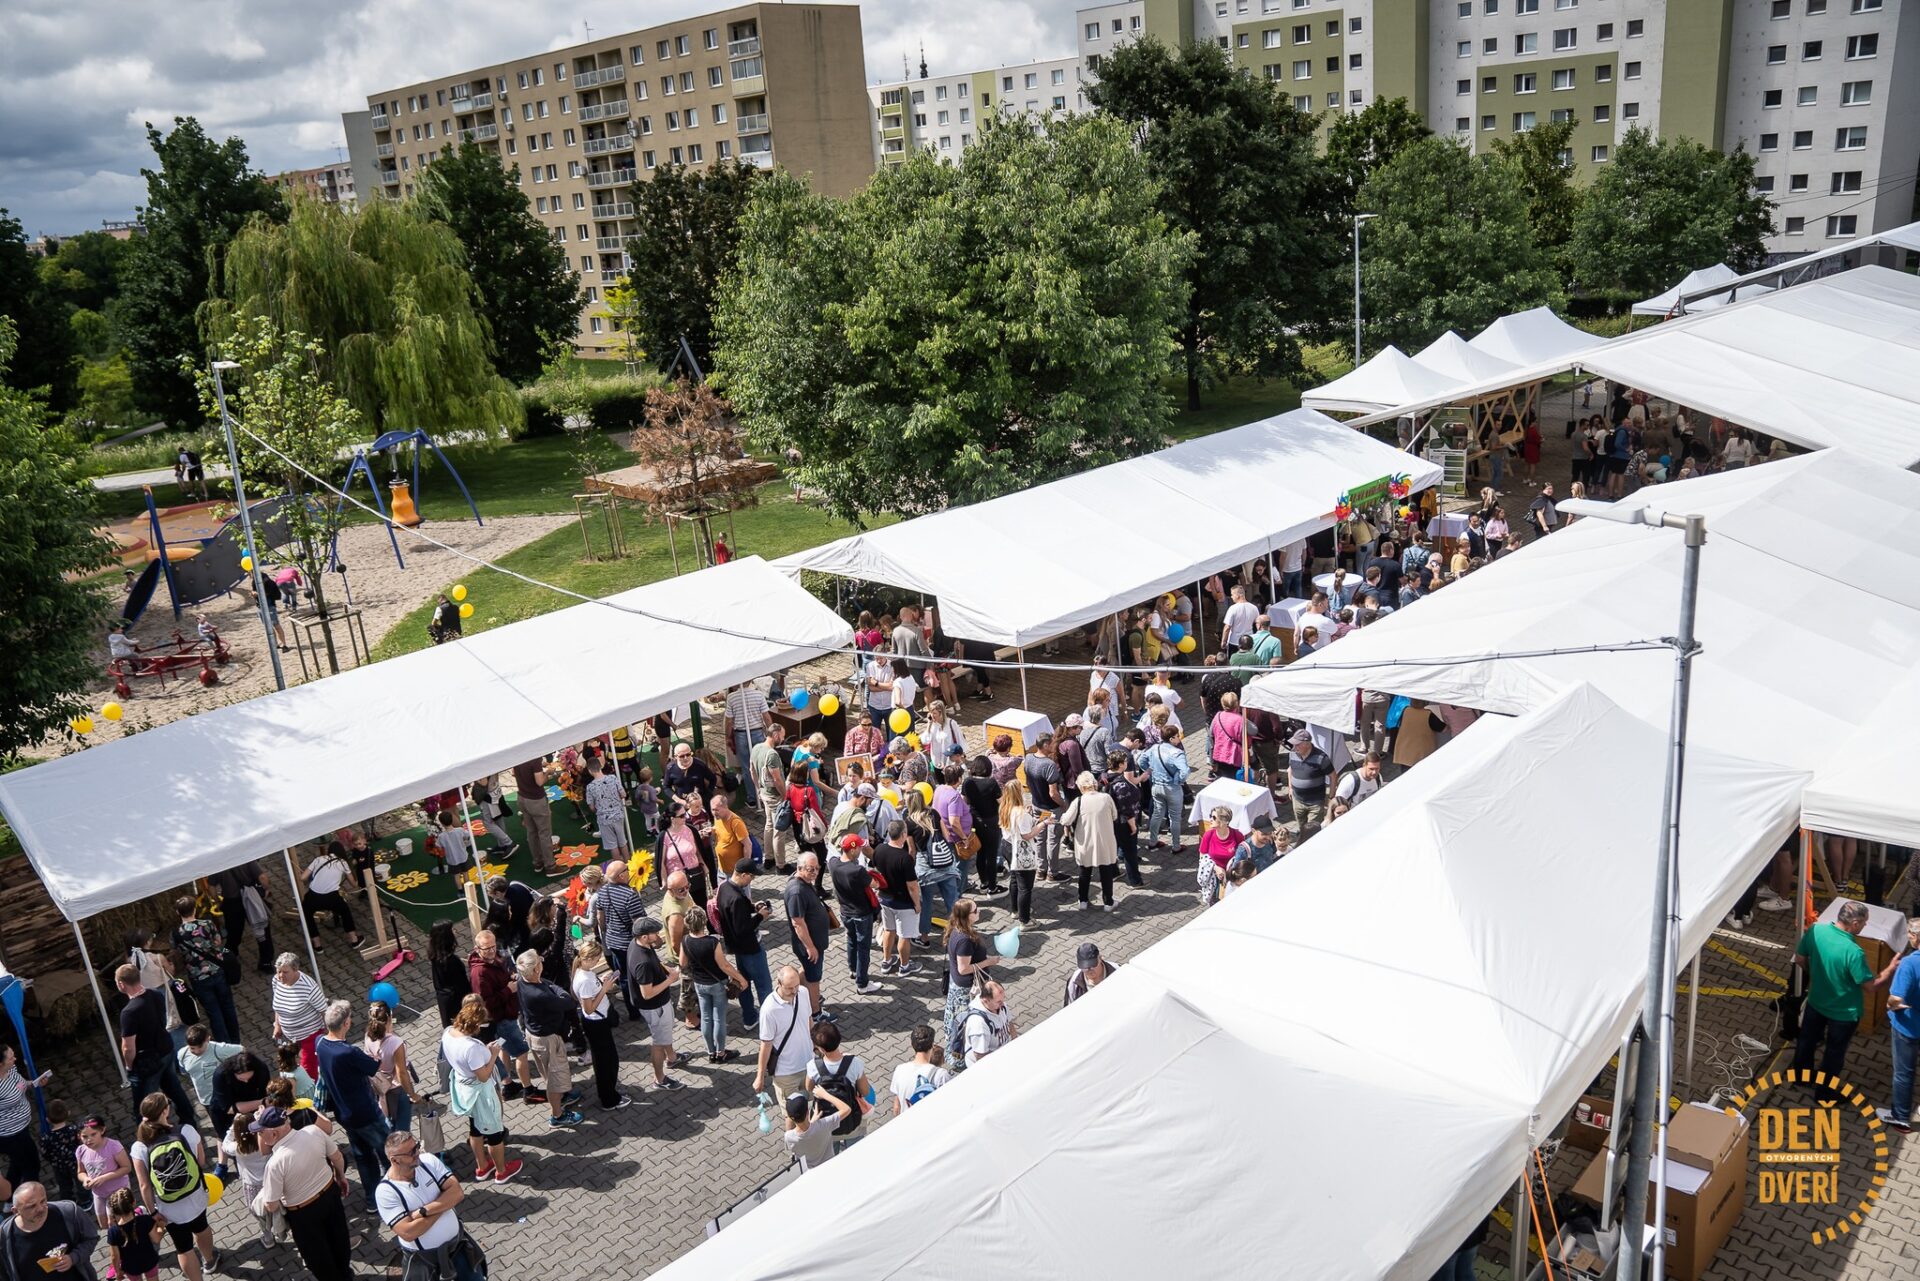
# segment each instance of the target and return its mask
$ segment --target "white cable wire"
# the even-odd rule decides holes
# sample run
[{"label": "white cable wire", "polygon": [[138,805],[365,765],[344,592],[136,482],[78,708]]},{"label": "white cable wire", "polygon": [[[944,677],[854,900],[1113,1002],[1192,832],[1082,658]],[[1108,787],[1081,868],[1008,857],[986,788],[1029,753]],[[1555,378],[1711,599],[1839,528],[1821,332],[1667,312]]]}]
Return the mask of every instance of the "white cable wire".
[{"label": "white cable wire", "polygon": [[[832,646],[742,631],[717,624],[662,615],[611,599],[592,596],[527,575],[441,541],[424,532],[403,525],[311,471],[236,421],[236,427],[269,453],[316,485],[393,529],[408,534],[472,564],[586,604],[596,605],[660,623],[783,647],[815,650],[820,657],[853,654],[852,642]],[[1617,652],[1672,649],[1672,638],[1654,638],[1592,645],[1413,659],[1389,659],[1315,663],[1310,670],[1366,670],[1402,667],[1447,667],[1486,662]],[[1008,670],[1087,672],[1097,669],[1092,663],[1015,662],[969,658],[964,661],[967,667]],[[1136,666],[1098,665],[1098,670],[1124,674],[1149,674],[1174,670],[1163,664]],[[1256,675],[1286,674],[1291,668],[1256,669]],[[1198,668],[1186,668],[1183,672],[1200,673]],[[927,659],[926,665],[947,660]]]}]

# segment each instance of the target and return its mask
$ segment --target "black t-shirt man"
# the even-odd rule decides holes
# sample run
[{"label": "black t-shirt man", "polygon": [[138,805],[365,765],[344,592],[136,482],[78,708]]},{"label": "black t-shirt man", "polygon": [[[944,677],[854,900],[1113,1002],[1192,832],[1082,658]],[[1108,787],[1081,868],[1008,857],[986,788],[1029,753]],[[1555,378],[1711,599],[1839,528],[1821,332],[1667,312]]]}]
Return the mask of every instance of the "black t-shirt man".
[{"label": "black t-shirt man", "polygon": [[906,846],[887,843],[877,847],[872,857],[872,869],[884,883],[880,891],[882,905],[896,909],[910,909],[913,905],[909,886],[917,880],[915,856]]},{"label": "black t-shirt man", "polygon": [[758,937],[760,918],[747,891],[730,878],[720,885],[716,901],[724,944],[730,953],[736,956],[757,954],[763,950]]},{"label": "black t-shirt man", "polygon": [[[79,1246],[60,1211],[49,1204],[42,1226],[29,1233],[16,1218],[9,1220],[5,1234],[10,1255],[11,1275],[22,1278],[52,1275],[43,1271],[38,1264],[55,1248],[65,1246],[77,1256]],[[84,1271],[77,1268],[69,1271],[68,1276],[93,1276],[90,1266]],[[76,1264],[87,1262],[83,1257],[76,1257]]]},{"label": "black t-shirt man", "polygon": [[845,915],[857,917],[871,917],[874,911],[868,892],[873,879],[867,868],[855,859],[844,858],[836,862],[831,876],[835,893]]},{"label": "black t-shirt man", "polygon": [[628,974],[635,1005],[641,1009],[657,1009],[667,1004],[674,996],[672,987],[664,987],[649,999],[640,995],[647,986],[666,984],[667,972],[660,962],[656,950],[634,941],[628,948]]},{"label": "black t-shirt man", "polygon": [[1364,575],[1365,569],[1379,567],[1381,573],[1380,588],[1393,596],[1397,596],[1402,573],[1401,562],[1396,558],[1383,556],[1372,559],[1362,569]]},{"label": "black t-shirt man", "polygon": [[[797,876],[789,879],[784,896],[786,914],[789,922],[803,921],[813,945],[824,953],[830,929],[830,917],[825,904],[814,886]],[[796,931],[794,943],[796,952],[801,951]]]},{"label": "black t-shirt man", "polygon": [[135,1049],[133,1069],[146,1073],[159,1068],[172,1053],[171,1040],[166,1030],[165,993],[148,989],[130,1000],[120,1013],[119,1024],[122,1037],[134,1038]]},{"label": "black t-shirt man", "polygon": [[521,982],[519,992],[523,1018],[528,1032],[534,1036],[564,1035],[574,1003],[571,992],[544,978],[536,983]]}]

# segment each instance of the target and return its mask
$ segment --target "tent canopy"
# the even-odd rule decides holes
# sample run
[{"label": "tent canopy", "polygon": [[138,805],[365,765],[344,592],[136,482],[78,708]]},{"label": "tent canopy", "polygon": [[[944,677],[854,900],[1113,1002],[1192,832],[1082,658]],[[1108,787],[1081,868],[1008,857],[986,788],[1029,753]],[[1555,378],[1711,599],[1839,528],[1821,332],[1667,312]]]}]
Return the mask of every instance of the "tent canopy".
[{"label": "tent canopy", "polygon": [[1477,383],[1510,373],[1515,367],[1512,363],[1474,347],[1454,331],[1449,330],[1420,351],[1414,358],[1416,362],[1454,381],[1456,386]]},{"label": "tent canopy", "polygon": [[[1332,524],[1331,510],[1341,493],[1392,474],[1406,473],[1417,490],[1437,482],[1440,468],[1310,411],[1298,410],[981,503],[952,509],[855,535],[780,559],[775,567],[795,574],[804,569],[923,591],[939,600],[943,630],[949,635],[1021,647],[1080,627],[1222,567],[1257,558]],[[1038,549],[1070,545],[1094,548],[1111,537],[1124,554],[1048,558],[1045,582],[1025,570]]]},{"label": "tent canopy", "polygon": [[[1804,255],[1720,282],[1711,282],[1692,290],[1682,287],[1678,299],[1690,313],[1703,301],[1729,292],[1732,287],[1764,282],[1768,286],[1778,288],[1805,281],[1832,262],[1848,268],[1865,262],[1874,250],[1884,248],[1920,251],[1920,221],[1851,239],[1829,248]],[[1746,296],[1752,296],[1743,288],[1739,291]]]},{"label": "tent canopy", "polygon": [[[1641,490],[1622,503],[1706,517],[1696,625],[1703,648],[1694,663],[1690,741],[1817,772],[1818,828],[1860,834],[1920,829],[1920,797],[1894,773],[1912,756],[1897,749],[1912,733],[1892,707],[1920,702],[1910,676],[1920,664],[1920,476],[1834,450]],[[1356,685],[1510,715],[1535,707],[1578,682],[1591,682],[1621,706],[1655,724],[1664,724],[1671,692],[1672,654],[1668,649],[1497,659],[1499,653],[1606,644],[1670,636],[1677,616],[1684,547],[1676,532],[1586,519],[1499,561],[1279,672],[1259,677],[1245,690],[1246,703],[1342,730],[1354,726]],[[1338,666],[1380,660],[1395,665],[1363,670]]]},{"label": "tent canopy", "polygon": [[1827,756],[1803,797],[1803,825],[1813,830],[1920,849],[1920,802],[1915,801],[1912,774],[1915,727],[1920,725],[1920,678],[1918,674],[1891,688],[1873,690],[1873,704],[1854,731]]},{"label": "tent canopy", "polygon": [[1516,366],[1528,366],[1551,360],[1564,360],[1607,341],[1569,325],[1545,305],[1504,317],[1494,322],[1468,343],[1474,349]]},{"label": "tent canopy", "polygon": [[[1722,263],[1690,272],[1677,284],[1659,294],[1635,304],[1631,314],[1664,317],[1675,314],[1682,298],[1739,280],[1739,275],[1732,268]],[[1752,284],[1745,287],[1702,295],[1689,305],[1689,311],[1711,309],[1745,297],[1749,298],[1770,291],[1771,286]]]},{"label": "tent canopy", "polygon": [[[663,1279],[715,1276],[843,1277],[851,1239],[881,1277],[961,1275],[951,1250],[964,1241],[965,1275],[1159,1275],[1202,1260],[1224,1275],[1263,1275],[1283,1256],[1289,1276],[1424,1281],[1511,1186],[1529,1151],[1605,1064],[1637,1010],[1646,979],[1642,950],[1619,946],[1651,929],[1650,886],[1661,821],[1664,733],[1581,686],[1519,721],[1491,717],[1229,898],[1121,967],[1115,977],[845,1153],[658,1274]],[[1682,946],[1696,949],[1792,824],[1802,775],[1705,749],[1690,755],[1681,852]],[[1589,791],[1596,770],[1606,770],[1618,801],[1590,822],[1568,826],[1560,798]],[[877,1218],[866,1207],[876,1181],[907,1198]],[[1114,1205],[1136,1205],[1141,1170],[1156,1179],[1146,1213],[1113,1214]]]},{"label": "tent canopy", "polygon": [[1370,413],[1430,395],[1443,394],[1456,386],[1458,380],[1417,362],[1390,344],[1349,373],[1302,395],[1302,404],[1309,409],[1330,412]]},{"label": "tent canopy", "polygon": [[[72,922],[312,838],[347,823],[431,795],[743,681],[841,648],[851,639],[847,624],[765,561],[751,557],[487,631],[447,644],[204,713],[0,777],[0,807],[59,909]],[[709,630],[716,625],[770,639],[750,639]]]}]

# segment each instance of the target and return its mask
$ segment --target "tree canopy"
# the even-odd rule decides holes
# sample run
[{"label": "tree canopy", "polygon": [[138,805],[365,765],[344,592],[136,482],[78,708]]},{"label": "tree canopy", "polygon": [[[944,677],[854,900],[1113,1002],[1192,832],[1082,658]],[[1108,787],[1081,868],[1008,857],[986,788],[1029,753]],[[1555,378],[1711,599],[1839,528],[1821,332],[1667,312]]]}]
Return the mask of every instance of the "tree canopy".
[{"label": "tree canopy", "polygon": [[1755,159],[1742,148],[1726,154],[1688,138],[1658,138],[1637,126],[1614,149],[1611,162],[1597,176],[1574,221],[1569,251],[1574,277],[1584,289],[1625,299],[1638,299],[1665,289],[1693,270],[1723,262],[1741,272],[1758,269],[1766,260],[1765,239],[1772,231],[1772,203],[1755,189]]},{"label": "tree canopy", "polygon": [[1180,333],[1190,408],[1198,408],[1204,368],[1282,377],[1296,376],[1305,366],[1295,329],[1329,320],[1339,310],[1338,268],[1345,241],[1329,171],[1314,151],[1315,118],[1297,111],[1277,83],[1242,74],[1213,44],[1191,43],[1176,51],[1150,37],[1115,50],[1088,91],[1097,108],[1133,127],[1159,192],[1157,207],[1172,228],[1192,233],[1187,312]]},{"label": "tree canopy", "polygon": [[1431,130],[1404,97],[1377,98],[1358,113],[1339,113],[1329,126],[1324,159],[1334,175],[1345,216],[1366,209],[1359,196],[1368,179],[1406,146],[1433,135]]},{"label": "tree canopy", "polygon": [[737,258],[741,221],[763,171],[738,161],[724,161],[702,171],[670,163],[630,189],[638,230],[627,241],[632,310],[627,329],[659,370],[669,372],[679,354],[679,340],[684,335],[703,371],[711,366],[716,298],[722,279],[731,271]]},{"label": "tree canopy", "polygon": [[210,336],[224,343],[246,316],[266,317],[281,334],[298,334],[318,345],[317,371],[376,432],[420,427],[430,432],[477,431],[492,436],[521,422],[522,401],[494,369],[489,341],[462,246],[451,227],[425,216],[416,205],[375,200],[356,211],[304,198],[294,200],[286,222],[256,218],[228,247],[223,297],[207,307],[206,323]]},{"label": "tree canopy", "polygon": [[199,410],[194,381],[182,362],[201,363],[207,346],[198,327],[199,313],[221,275],[226,246],[250,218],[285,219],[285,204],[278,189],[250,167],[244,142],[235,137],[216,145],[195,119],[176,117],[171,134],[147,125],[148,141],[160,163],[157,169],[142,169],[148,188],[147,203],[140,213],[144,234],[136,238],[125,272],[122,323],[138,406],[173,423],[193,422]]},{"label": "tree canopy", "polygon": [[519,386],[537,379],[555,348],[569,342],[578,324],[584,294],[562,248],[534,216],[512,170],[503,169],[497,154],[469,141],[458,149],[444,148],[439,158],[421,173],[418,200],[429,217],[451,228],[465,252],[467,265],[492,341],[494,367],[502,377]]},{"label": "tree canopy", "polygon": [[21,223],[0,207],[0,316],[11,316],[16,322],[14,347],[10,349],[10,365],[4,376],[6,385],[19,389],[44,389],[53,408],[64,409],[75,400],[75,360],[77,344],[69,322],[73,308],[56,289],[50,288],[34,255],[30,252]]},{"label": "tree canopy", "polygon": [[812,194],[799,179],[777,175],[760,182],[743,222],[738,273],[722,291],[717,321],[716,379],[759,448],[778,454],[798,451],[797,480],[820,493],[833,513],[856,523],[879,511],[916,514],[981,500],[1158,446],[1171,411],[1160,384],[1185,305],[1186,240],[1155,207],[1157,191],[1126,124],[1108,115],[1050,122],[1044,134],[1025,118],[987,125],[956,166],[919,153],[843,202]]},{"label": "tree canopy", "polygon": [[1527,221],[1527,198],[1513,163],[1501,157],[1473,155],[1450,138],[1434,136],[1409,144],[1368,180],[1360,195],[1364,207],[1379,214],[1369,225],[1361,262],[1366,350],[1375,352],[1390,342],[1411,353],[1451,328],[1472,332],[1508,313],[1559,300],[1557,280]]},{"label": "tree canopy", "polygon": [[86,708],[82,694],[100,671],[100,632],[109,606],[98,583],[89,577],[112,561],[112,545],[95,528],[95,493],[81,468],[81,451],[64,431],[46,427],[46,407],[7,384],[6,374],[17,344],[14,321],[0,316],[0,601],[0,649],[8,658],[0,667],[0,759],[5,759],[52,733]]},{"label": "tree canopy", "polygon": [[1584,192],[1575,185],[1569,151],[1575,126],[1571,121],[1545,124],[1494,142],[1494,154],[1512,162],[1526,200],[1527,219],[1535,240],[1551,262],[1565,277],[1565,255]]}]

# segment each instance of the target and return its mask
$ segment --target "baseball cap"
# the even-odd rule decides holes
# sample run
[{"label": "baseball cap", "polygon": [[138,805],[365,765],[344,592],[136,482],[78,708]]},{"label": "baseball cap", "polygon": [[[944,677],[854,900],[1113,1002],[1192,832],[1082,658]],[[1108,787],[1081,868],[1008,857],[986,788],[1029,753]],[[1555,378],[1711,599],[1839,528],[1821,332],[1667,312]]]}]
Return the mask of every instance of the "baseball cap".
[{"label": "baseball cap", "polygon": [[1253,819],[1251,825],[1252,830],[1262,832],[1270,832],[1274,830],[1274,824],[1272,818],[1266,815],[1260,815]]},{"label": "baseball cap", "polygon": [[849,833],[842,837],[838,847],[844,851],[849,851],[863,847],[867,844],[866,838],[858,833]]},{"label": "baseball cap", "polygon": [[1289,740],[1291,744],[1296,745],[1312,742],[1312,736],[1310,732],[1304,729],[1295,732]]},{"label": "baseball cap", "polygon": [[248,1127],[251,1132],[256,1133],[288,1125],[289,1117],[287,1112],[277,1107],[269,1106],[260,1109]]},{"label": "baseball cap", "polygon": [[950,743],[945,754],[949,756],[963,756],[965,752],[964,746],[959,743]]},{"label": "baseball cap", "polygon": [[1076,964],[1079,969],[1088,969],[1100,963],[1101,957],[1098,945],[1090,941],[1079,944],[1076,954]]},{"label": "baseball cap", "polygon": [[633,937],[638,938],[650,934],[664,933],[664,926],[658,919],[648,916],[634,922],[632,928]]}]

